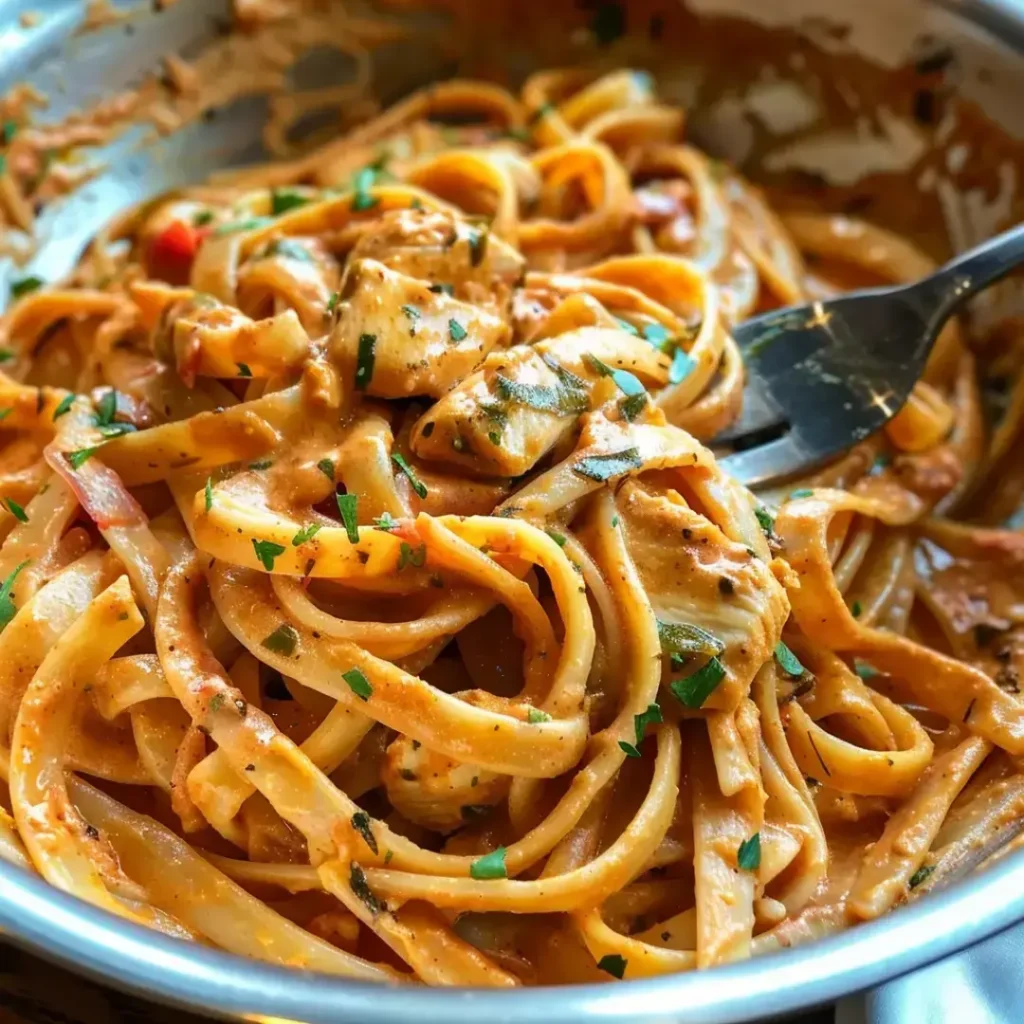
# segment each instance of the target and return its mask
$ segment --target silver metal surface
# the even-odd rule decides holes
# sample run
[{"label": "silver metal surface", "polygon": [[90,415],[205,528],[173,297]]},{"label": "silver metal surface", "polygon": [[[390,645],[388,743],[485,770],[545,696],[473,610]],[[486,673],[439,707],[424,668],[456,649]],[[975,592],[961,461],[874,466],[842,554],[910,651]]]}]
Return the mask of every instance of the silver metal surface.
[{"label": "silver metal surface", "polygon": [[1024,225],[1019,225],[955,258],[927,277],[903,286],[868,289],[800,306],[775,310],[740,324],[732,331],[757,391],[762,392],[781,414],[777,420],[758,422],[752,429],[782,428],[778,438],[719,459],[719,466],[752,488],[814,469],[883,428],[904,405],[921,374],[941,329],[969,298],[998,281],[1024,261]]},{"label": "silver metal surface", "polygon": [[[875,921],[794,950],[709,971],[625,983],[509,992],[380,987],[268,966],[156,934],[66,896],[34,876],[0,861],[0,937],[95,978],[169,1004],[232,1019],[389,1024],[401,1022],[575,1024],[581,1021],[722,1023],[761,1020],[874,986],[972,945],[1024,919],[1024,859],[1015,855],[989,871]],[[128,82],[167,49],[198,45],[227,7],[225,0],[180,0],[163,15],[157,38],[143,31],[148,15],[141,15],[131,36],[118,27],[96,36],[70,37],[85,5],[65,0],[0,0],[0,87],[28,76],[51,75],[52,114]],[[1024,135],[1024,9],[1012,0],[855,0],[690,0],[695,9],[748,12],[785,26],[817,14],[857,21],[852,39],[864,30],[882,46],[902,46],[922,33],[956,43],[967,67],[985,67],[986,77],[960,83],[1009,127]],[[112,146],[109,169],[75,200],[43,216],[46,243],[38,258],[51,278],[73,262],[82,244],[116,209],[219,167],[257,157],[262,102],[255,98],[220,116],[214,124],[198,126],[148,148],[126,138]],[[30,11],[44,15],[39,29],[19,28],[18,15]],[[409,70],[395,60],[395,89]],[[9,271],[0,267],[0,289]]]}]

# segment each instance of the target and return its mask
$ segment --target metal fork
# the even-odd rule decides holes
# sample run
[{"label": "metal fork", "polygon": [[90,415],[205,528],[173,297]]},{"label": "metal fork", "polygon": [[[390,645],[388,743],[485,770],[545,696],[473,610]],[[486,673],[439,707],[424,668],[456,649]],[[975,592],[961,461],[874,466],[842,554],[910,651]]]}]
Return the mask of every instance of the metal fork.
[{"label": "metal fork", "polygon": [[881,429],[902,407],[919,377],[941,328],[962,303],[1024,262],[1024,225],[1020,225],[957,257],[926,278],[907,285],[870,289],[807,305],[777,310],[741,323],[733,332],[745,359],[748,374],[744,412],[739,421],[713,441],[740,449],[718,461],[729,473],[749,486],[760,486],[813,469]]}]

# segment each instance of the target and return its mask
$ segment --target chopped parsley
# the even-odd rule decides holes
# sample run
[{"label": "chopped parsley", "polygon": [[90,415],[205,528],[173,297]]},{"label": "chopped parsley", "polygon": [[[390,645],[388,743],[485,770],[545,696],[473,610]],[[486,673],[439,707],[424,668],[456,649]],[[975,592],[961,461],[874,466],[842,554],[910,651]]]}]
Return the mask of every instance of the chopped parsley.
[{"label": "chopped parsley", "polygon": [[3,123],[2,130],[2,140],[4,144],[10,144],[16,136],[18,128],[17,124],[12,120],[8,120]]},{"label": "chopped parsley", "polygon": [[351,823],[354,829],[358,831],[372,852],[376,855],[378,852],[378,846],[372,831],[370,816],[364,812],[360,811],[354,814],[351,819]]},{"label": "chopped parsley", "polygon": [[588,409],[589,405],[588,397],[585,390],[559,385],[553,387],[544,385],[526,384],[513,380],[498,372],[496,376],[496,392],[501,399],[542,411],[564,414],[582,413]]},{"label": "chopped parsley", "polygon": [[72,470],[76,471],[100,449],[101,445],[90,447],[69,452],[65,452],[65,457]]},{"label": "chopped parsley", "polygon": [[660,350],[670,339],[670,335],[667,329],[661,324],[655,323],[645,324],[642,330],[642,337]]},{"label": "chopped parsley", "polygon": [[429,286],[429,291],[435,294],[444,294],[450,296],[454,296],[454,286],[446,283],[436,283]]},{"label": "chopped parsley", "polygon": [[527,720],[529,724],[536,724],[551,721],[552,719],[551,715],[539,709],[531,707],[528,711]]},{"label": "chopped parsley", "polygon": [[11,498],[8,497],[3,499],[5,505],[18,521],[25,523],[29,522],[29,518],[22,506]]},{"label": "chopped parsley", "polygon": [[77,396],[73,393],[70,393],[63,398],[54,411],[52,418],[54,422],[64,415],[69,412]]},{"label": "chopped parsley", "polygon": [[205,509],[208,514],[212,510],[213,502],[212,478],[208,477],[205,486]]},{"label": "chopped parsley", "polygon": [[545,531],[550,538],[560,547],[564,547],[567,539],[564,534],[562,534],[550,528],[546,528]]},{"label": "chopped parsley", "polygon": [[375,916],[387,909],[372,891],[368,884],[363,871],[359,865],[353,862],[350,869],[350,886],[353,893],[368,909]]},{"label": "chopped parsley", "polygon": [[320,523],[313,523],[299,530],[292,539],[292,545],[297,547],[309,541],[319,532],[322,527]]},{"label": "chopped parsley", "polygon": [[647,405],[649,397],[645,390],[640,393],[623,398],[618,404],[619,409],[623,418],[631,423],[639,417]]},{"label": "chopped parsley", "polygon": [[775,647],[774,656],[779,666],[786,675],[793,678],[798,678],[804,675],[806,670],[800,661],[790,648],[780,640]]},{"label": "chopped parsley", "polygon": [[365,391],[373,376],[375,359],[375,347],[377,339],[375,334],[364,333],[360,335],[358,347],[356,371],[354,385],[357,390]]},{"label": "chopped parsley", "polygon": [[789,495],[789,499],[799,499],[808,497],[812,495],[813,491],[808,488],[803,488],[792,491]]},{"label": "chopped parsley", "polygon": [[694,368],[696,364],[694,360],[686,353],[681,349],[677,348],[674,354],[668,373],[668,380],[670,384],[674,385],[678,384],[687,377]]},{"label": "chopped parsley", "polygon": [[408,316],[410,320],[417,321],[421,316],[421,310],[416,306],[412,304],[406,304],[401,306],[401,311]]},{"label": "chopped parsley", "polygon": [[273,460],[269,459],[259,460],[249,464],[248,469],[255,471],[261,471],[270,468],[273,464]]},{"label": "chopped parsley", "polygon": [[335,473],[335,465],[332,459],[324,458],[317,462],[317,467],[329,480],[334,481]]},{"label": "chopped parsley", "polygon": [[214,236],[222,236],[238,232],[247,231],[253,231],[265,226],[271,222],[272,218],[266,217],[252,217],[246,219],[224,223],[215,228],[213,232]]},{"label": "chopped parsley", "polygon": [[5,349],[0,349],[0,363],[4,363],[9,361],[15,358],[14,353],[9,350]]},{"label": "chopped parsley", "polygon": [[600,958],[597,964],[599,969],[620,980],[624,977],[628,962],[626,959],[619,954],[608,954]]},{"label": "chopped parsley", "polygon": [[688,623],[671,623],[658,620],[657,625],[659,639],[663,652],[670,655],[688,656],[695,654],[714,656],[721,654],[725,648],[724,642],[713,634],[699,626]]},{"label": "chopped parsley", "polygon": [[919,867],[910,878],[908,884],[909,889],[913,889],[925,882],[935,871],[935,865],[923,866]]},{"label": "chopped parsley", "polygon": [[496,850],[472,862],[470,866],[470,876],[476,880],[490,880],[507,878],[507,872],[505,860],[506,852],[505,847],[498,847]]},{"label": "chopped parsley", "polygon": [[294,627],[287,623],[283,623],[262,641],[262,646],[274,653],[289,656],[293,654],[298,641],[298,634]]},{"label": "chopped parsley", "polygon": [[333,314],[340,300],[340,293],[335,291],[331,293],[325,308],[325,313],[328,317]]},{"label": "chopped parsley", "polygon": [[18,576],[30,562],[26,560],[19,564],[5,580],[0,588],[0,632],[8,625],[15,616],[16,610],[11,594]]},{"label": "chopped parsley", "polygon": [[737,852],[737,864],[740,869],[745,871],[754,872],[759,869],[761,862],[761,847],[760,834],[757,832],[748,839],[741,842]]},{"label": "chopped parsley", "polygon": [[373,519],[374,528],[383,532],[389,532],[393,530],[398,526],[398,522],[393,518],[389,512],[385,511],[381,516]]},{"label": "chopped parsley", "polygon": [[271,541],[259,540],[252,538],[252,543],[256,557],[262,564],[267,571],[272,571],[277,557],[285,552],[285,547]]},{"label": "chopped parsley", "polygon": [[868,680],[878,675],[879,671],[868,663],[858,661],[855,663],[854,672],[863,680]]},{"label": "chopped parsley", "polygon": [[11,283],[10,292],[12,298],[19,298],[36,290],[43,286],[45,282],[39,276],[31,275],[16,280]]},{"label": "chopped parsley", "polygon": [[556,107],[550,102],[545,102],[531,114],[528,120],[528,124],[533,125],[556,111]]},{"label": "chopped parsley", "polygon": [[308,248],[296,240],[288,238],[274,240],[268,245],[263,256],[268,257],[278,256],[291,259],[300,262],[313,263],[314,259]]},{"label": "chopped parsley", "polygon": [[419,478],[414,470],[401,453],[392,453],[391,458],[408,479],[415,493],[422,499],[426,499],[428,493],[428,489]]},{"label": "chopped parsley", "polygon": [[364,212],[378,205],[379,199],[368,192],[376,183],[377,171],[373,166],[367,166],[357,172],[353,180],[353,194],[351,202],[351,211],[356,212]]},{"label": "chopped parsley", "polygon": [[358,668],[353,668],[343,673],[342,677],[354,694],[364,702],[368,701],[373,692],[373,688],[365,674]]},{"label": "chopped parsley", "polygon": [[400,546],[399,559],[397,565],[398,570],[404,569],[408,564],[418,568],[425,564],[427,553],[426,544],[422,544],[416,548],[403,541]]},{"label": "chopped parsley", "polygon": [[336,499],[339,512],[349,540],[353,544],[358,543],[360,538],[357,522],[357,516],[358,494],[337,494]]},{"label": "chopped parsley", "polygon": [[249,365],[239,362],[236,365],[238,369],[238,375],[242,378],[251,378],[253,375]]},{"label": "chopped parsley", "polygon": [[485,257],[489,235],[488,229],[471,229],[468,240],[469,244],[470,262],[471,266],[476,267],[482,263]]},{"label": "chopped parsley", "polygon": [[618,452],[595,455],[582,458],[572,467],[574,472],[581,476],[600,482],[605,482],[614,477],[623,475],[634,469],[641,468],[642,462],[638,451],[635,447]]},{"label": "chopped parsley", "polygon": [[647,724],[654,724],[662,722],[663,718],[660,706],[656,703],[651,703],[645,711],[634,716],[635,744],[620,740],[618,745],[628,756],[637,758],[641,756],[639,747],[643,740]]},{"label": "chopped parsley", "polygon": [[208,225],[214,218],[213,212],[209,210],[201,210],[194,214],[192,221],[192,225],[196,227],[200,227]]},{"label": "chopped parsley", "polygon": [[851,607],[851,614],[855,619],[860,617],[862,613],[862,603],[858,600],[854,600]]},{"label": "chopped parsley", "polygon": [[465,339],[468,335],[466,329],[456,320],[453,318],[448,320],[448,326],[449,336],[452,342],[457,343]]},{"label": "chopped parsley", "polygon": [[117,400],[115,391],[112,389],[105,392],[99,401],[97,408],[97,412],[94,418],[95,425],[100,426],[108,425],[112,423],[116,414]]},{"label": "chopped parsley", "polygon": [[308,204],[311,200],[292,189],[271,189],[271,206],[273,215],[278,216],[288,211]]},{"label": "chopped parsley", "polygon": [[639,337],[639,332],[635,326],[630,322],[616,316],[616,321],[620,328],[630,334]]},{"label": "chopped parsley", "polygon": [[688,677],[676,680],[670,683],[670,690],[677,699],[688,708],[697,709],[703,705],[725,676],[726,670],[717,657],[712,657],[698,670]]},{"label": "chopped parsley", "polygon": [[759,505],[754,508],[754,513],[760,527],[765,536],[769,538],[774,536],[775,519],[765,506]]}]

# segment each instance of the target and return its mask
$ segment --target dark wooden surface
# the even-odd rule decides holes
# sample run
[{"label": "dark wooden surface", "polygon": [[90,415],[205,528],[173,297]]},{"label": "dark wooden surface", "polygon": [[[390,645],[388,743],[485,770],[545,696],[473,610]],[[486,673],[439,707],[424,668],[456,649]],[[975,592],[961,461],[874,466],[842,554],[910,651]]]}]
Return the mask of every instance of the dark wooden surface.
[{"label": "dark wooden surface", "polygon": [[[183,1011],[157,1006],[139,999],[106,989],[9,947],[0,945],[0,1024],[204,1024],[204,1019]],[[829,1008],[791,1019],[791,1024],[833,1024],[834,1014]]]}]

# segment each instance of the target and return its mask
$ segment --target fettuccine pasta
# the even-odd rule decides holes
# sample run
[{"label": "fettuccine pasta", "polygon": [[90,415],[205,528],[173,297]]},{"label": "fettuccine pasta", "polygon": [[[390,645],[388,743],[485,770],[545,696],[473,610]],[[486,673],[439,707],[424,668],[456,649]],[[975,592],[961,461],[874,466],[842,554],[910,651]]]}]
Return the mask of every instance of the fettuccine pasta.
[{"label": "fettuccine pasta", "polygon": [[[1024,479],[1007,468],[1024,419],[1021,384],[987,446],[974,359],[957,325],[949,325],[909,403],[883,431],[813,477],[756,496],[721,470],[714,438],[741,414],[746,370],[731,328],[754,312],[928,271],[927,257],[881,228],[845,218],[777,214],[741,175],[684,142],[684,111],[661,102],[649,75],[572,69],[534,74],[517,95],[485,82],[450,81],[415,94],[311,155],[166,197],[125,215],[92,244],[69,280],[21,292],[0,323],[0,580],[0,856],[107,911],[173,935],[274,963],[380,982],[504,986],[644,977],[711,966],[810,939],[879,915],[982,862],[1017,833],[1024,816],[1021,535],[998,524],[1018,506]],[[989,347],[1021,348],[1012,324]]]}]

